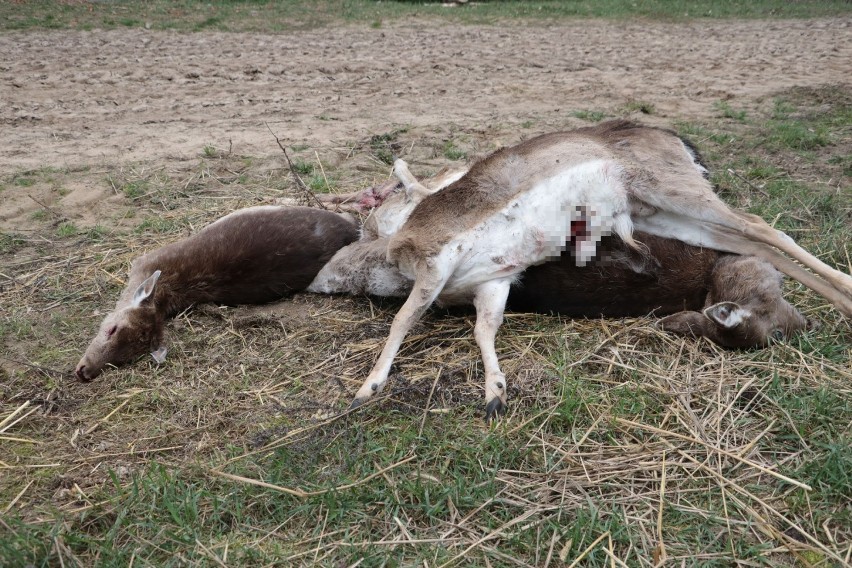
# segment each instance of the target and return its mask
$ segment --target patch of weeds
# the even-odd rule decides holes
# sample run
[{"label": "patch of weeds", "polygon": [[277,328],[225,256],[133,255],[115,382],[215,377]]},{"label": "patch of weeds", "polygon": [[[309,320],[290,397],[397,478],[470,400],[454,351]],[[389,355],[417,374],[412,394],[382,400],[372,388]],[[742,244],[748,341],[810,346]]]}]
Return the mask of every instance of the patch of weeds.
[{"label": "patch of weeds", "polygon": [[579,110],[571,113],[574,117],[584,120],[592,122],[598,122],[602,120],[606,117],[606,113],[599,111]]},{"label": "patch of weeds", "polygon": [[304,176],[312,174],[314,170],[314,166],[312,163],[301,160],[293,160],[293,169],[300,175],[304,175]]},{"label": "patch of weeds", "polygon": [[144,180],[133,181],[127,182],[121,187],[121,191],[130,199],[137,199],[145,195],[148,189],[148,182]]},{"label": "patch of weeds", "polygon": [[193,29],[196,31],[199,31],[218,26],[222,23],[222,18],[218,16],[212,16],[207,18],[200,22],[196,23]]},{"label": "patch of weeds", "polygon": [[75,226],[73,222],[63,222],[58,226],[57,231],[57,235],[62,238],[76,235],[80,230]]},{"label": "patch of weeds", "polygon": [[443,144],[442,148],[442,152],[445,157],[450,160],[462,160],[467,158],[467,153],[458,147],[453,140],[448,140]]},{"label": "patch of weeds", "polygon": [[151,232],[160,234],[173,232],[177,230],[180,225],[173,219],[161,217],[151,217],[146,219],[133,231],[137,233]]},{"label": "patch of weeds", "polygon": [[637,112],[650,115],[655,113],[655,106],[651,103],[640,101],[630,101],[623,107],[628,113]]},{"label": "patch of weeds", "polygon": [[0,319],[0,337],[4,338],[11,337],[17,340],[23,340],[32,336],[34,329],[31,321],[25,317],[21,317],[14,314]]},{"label": "patch of weeds", "polygon": [[218,151],[214,146],[210,145],[205,145],[203,148],[203,155],[208,158],[214,158],[218,157]]},{"label": "patch of weeds", "polygon": [[723,117],[742,122],[746,120],[747,113],[743,110],[734,110],[727,101],[719,101],[714,105],[716,109],[720,111]]},{"label": "patch of weeds", "polygon": [[16,176],[12,178],[14,184],[20,187],[30,187],[34,185],[36,181],[32,178],[23,176]]},{"label": "patch of weeds", "polygon": [[834,156],[829,159],[827,163],[834,165],[839,165],[844,176],[852,177],[852,155],[845,155],[843,156]]},{"label": "patch of weeds", "polygon": [[771,129],[767,141],[771,145],[777,148],[787,148],[795,150],[813,150],[829,144],[827,128],[820,125],[808,125],[796,120],[777,121],[770,125]]},{"label": "patch of weeds", "polygon": [[291,148],[293,152],[301,152],[306,150],[309,149],[309,145],[300,144],[298,145],[292,145]]},{"label": "patch of weeds", "polygon": [[376,29],[378,29],[382,27],[382,21],[380,20],[376,20],[372,22],[371,21],[370,27]]},{"label": "patch of weeds", "polygon": [[408,130],[404,128],[402,129],[396,129],[389,133],[380,134],[372,136],[369,141],[370,148],[374,156],[385,164],[391,165],[394,160],[394,155],[398,153],[401,148],[398,142],[398,138],[400,134],[404,133]]},{"label": "patch of weeds", "polygon": [[0,232],[0,253],[10,253],[15,251],[22,246],[25,242],[22,238],[14,234]]},{"label": "patch of weeds", "polygon": [[315,192],[328,192],[336,186],[335,179],[331,176],[323,176],[322,173],[318,173],[311,176],[307,182],[308,187]]},{"label": "patch of weeds", "polygon": [[30,216],[31,219],[37,221],[41,221],[45,220],[48,216],[48,211],[44,209],[39,209],[41,210],[34,211]]},{"label": "patch of weeds", "polygon": [[107,233],[107,229],[99,225],[97,225],[85,231],[85,235],[88,240],[94,242],[98,242],[102,241],[104,237]]},{"label": "patch of weeds", "polygon": [[531,128],[534,124],[535,123],[531,120],[528,120],[524,121],[520,124],[521,128],[527,129]]}]

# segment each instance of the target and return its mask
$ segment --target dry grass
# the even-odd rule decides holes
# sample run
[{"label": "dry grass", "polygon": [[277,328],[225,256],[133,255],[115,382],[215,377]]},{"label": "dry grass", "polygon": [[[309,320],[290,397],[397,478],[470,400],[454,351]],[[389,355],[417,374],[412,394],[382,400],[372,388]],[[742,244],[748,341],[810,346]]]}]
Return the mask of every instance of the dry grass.
[{"label": "dry grass", "polygon": [[[134,194],[117,214],[124,222],[109,235],[79,226],[74,234],[56,236],[64,212],[34,221],[29,233],[9,235],[0,251],[0,335],[4,343],[0,368],[0,564],[101,565],[290,565],[653,566],[736,565],[849,566],[852,552],[849,487],[852,398],[848,324],[816,296],[790,284],[791,300],[824,323],[819,332],[762,350],[735,352],[659,333],[650,320],[580,321],[510,313],[498,337],[498,350],[511,386],[509,415],[492,429],[482,422],[482,381],[471,312],[432,310],[405,341],[385,395],[354,414],[345,410],[386,336],[398,301],[299,294],[276,305],[234,308],[203,306],[179,315],[169,327],[170,359],[161,367],[148,360],[107,372],[90,385],[74,382],[70,371],[121,286],[130,260],[142,252],[178,238],[237,207],[275,201],[293,187],[272,139],[269,159],[249,159],[211,151],[192,163],[126,167],[103,174],[62,172],[51,175],[83,176]],[[360,188],[387,174],[375,144],[365,141],[345,148],[301,149],[293,162],[315,163],[314,150],[341,191]],[[406,130],[381,142],[397,144],[422,174],[444,163],[445,132]],[[835,263],[848,254],[849,232],[834,220],[832,233],[804,243]],[[733,149],[702,139],[717,171],[740,167],[724,156]],[[732,202],[754,199],[749,186],[732,179],[726,189]],[[717,127],[756,142],[759,126],[730,124]],[[487,150],[490,132],[470,132],[468,152]],[[821,218],[803,213],[805,227],[817,227]],[[819,192],[819,178],[797,182]],[[780,149],[778,166],[791,155]],[[816,162],[832,159],[830,147]],[[786,193],[769,202],[781,207]]]}]

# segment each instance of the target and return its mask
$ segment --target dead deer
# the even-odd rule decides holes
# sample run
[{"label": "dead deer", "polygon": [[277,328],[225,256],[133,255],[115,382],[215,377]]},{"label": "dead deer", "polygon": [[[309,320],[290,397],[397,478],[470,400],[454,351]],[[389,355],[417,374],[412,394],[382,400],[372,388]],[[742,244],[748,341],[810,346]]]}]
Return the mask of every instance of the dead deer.
[{"label": "dead deer", "polygon": [[[401,208],[412,212],[387,242],[387,261],[412,283],[410,294],[394,319],[389,336],[377,362],[352,401],[355,408],[383,389],[393,360],[406,333],[431,303],[438,299],[447,303],[473,302],[477,313],[474,335],[482,355],[485,374],[486,419],[501,415],[506,409],[506,380],[498,364],[494,343],[512,284],[526,268],[558,257],[566,247],[580,267],[594,259],[604,236],[613,235],[635,250],[642,250],[633,235],[634,229],[699,247],[758,257],[829,299],[844,314],[852,317],[852,278],[822,263],[758,217],[729,209],[714,193],[691,148],[672,132],[619,121],[611,121],[597,126],[541,136],[498,151],[474,165],[464,176],[434,194],[404,171],[400,175],[406,187],[407,202]],[[780,253],[784,252],[814,271],[816,277]],[[717,316],[731,317],[723,308]],[[692,331],[698,328],[687,323],[684,327]]]},{"label": "dead deer", "polygon": [[[605,236],[599,244],[597,257],[586,266],[579,267],[570,251],[563,251],[560,258],[527,268],[512,285],[507,302],[507,310],[523,312],[552,313],[575,317],[634,317],[650,315],[667,316],[658,325],[668,332],[704,337],[723,347],[736,348],[761,347],[774,340],[781,340],[814,325],[783,299],[780,274],[769,263],[752,256],[732,255],[637,231],[633,237],[641,245],[638,251],[614,236]],[[413,285],[386,256],[389,237],[395,233],[418,201],[399,189],[403,182],[391,181],[374,188],[339,196],[319,195],[320,199],[360,213],[371,212],[364,224],[360,240],[341,249],[318,274],[308,291],[398,297],[407,297]],[[421,183],[432,194],[459,179],[467,172],[467,168],[443,172]],[[409,185],[416,182],[401,159],[395,166],[395,173]],[[696,167],[707,178],[707,170],[696,150],[689,147]]]},{"label": "dead deer", "polygon": [[304,289],[336,251],[357,238],[357,229],[350,220],[329,211],[304,207],[257,206],[236,211],[216,221],[194,235],[145,254],[132,263],[126,286],[113,311],[105,317],[97,334],[78,363],[75,373],[79,379],[87,381],[99,375],[106,365],[121,365],[149,351],[157,362],[163,362],[167,350],[164,343],[164,326],[167,319],[193,305],[210,302],[232,305],[265,303]]}]

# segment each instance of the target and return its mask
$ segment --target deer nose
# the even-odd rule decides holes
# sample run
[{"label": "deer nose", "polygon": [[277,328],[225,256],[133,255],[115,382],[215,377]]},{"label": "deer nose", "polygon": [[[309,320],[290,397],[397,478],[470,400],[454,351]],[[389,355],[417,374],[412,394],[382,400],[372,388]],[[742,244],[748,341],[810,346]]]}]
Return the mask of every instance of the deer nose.
[{"label": "deer nose", "polygon": [[76,367],[75,373],[77,378],[82,381],[89,381],[91,378],[86,376],[86,368],[84,364],[81,364]]}]

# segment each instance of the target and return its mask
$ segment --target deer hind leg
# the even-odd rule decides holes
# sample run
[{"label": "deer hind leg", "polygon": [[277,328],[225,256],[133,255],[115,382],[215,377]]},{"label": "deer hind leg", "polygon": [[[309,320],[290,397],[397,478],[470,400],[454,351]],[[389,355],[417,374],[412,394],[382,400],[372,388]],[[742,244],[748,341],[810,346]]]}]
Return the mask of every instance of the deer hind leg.
[{"label": "deer hind leg", "polygon": [[[787,235],[773,228],[760,217],[731,209],[713,193],[709,184],[702,180],[698,183],[685,184],[682,189],[676,192],[644,188],[638,185],[633,187],[635,196],[641,202],[631,204],[641,208],[642,202],[649,204],[658,210],[652,217],[676,216],[693,224],[703,222],[719,225],[721,229],[735,237],[754,242],[760,242],[780,250],[810,269],[825,280],[828,284],[840,293],[852,299],[852,277],[827,265],[799,246]],[[684,240],[675,234],[673,238]]]},{"label": "deer hind leg", "polygon": [[634,218],[635,228],[662,237],[678,239],[691,245],[705,247],[740,254],[757,256],[768,261],[777,269],[818,293],[834,304],[840,312],[848,317],[852,317],[852,300],[825,280],[808,272],[768,244],[750,239],[739,231],[734,231],[722,225],[709,222],[700,221],[670,212],[660,211],[648,217]]},{"label": "deer hind leg", "polygon": [[734,212],[736,216],[745,220],[747,224],[745,231],[746,235],[772,246],[794,258],[823,278],[833,287],[852,299],[852,277],[827,265],[798,245],[793,239],[783,232],[773,228],[760,217],[744,213]]},{"label": "deer hind leg", "polygon": [[512,279],[501,279],[487,282],[477,287],[474,299],[477,316],[474,332],[476,341],[481,353],[485,375],[485,383],[486,421],[489,421],[505,413],[507,401],[507,386],[505,377],[500,368],[495,347],[495,340],[496,334],[503,320],[503,315]]},{"label": "deer hind leg", "polygon": [[437,297],[443,288],[450,273],[446,271],[437,272],[434,262],[426,262],[422,263],[430,265],[419,270],[412,290],[407,299],[394,318],[387,340],[372,370],[356,394],[351,404],[350,409],[358,408],[383,389],[387,381],[391,365],[407,333]]}]

